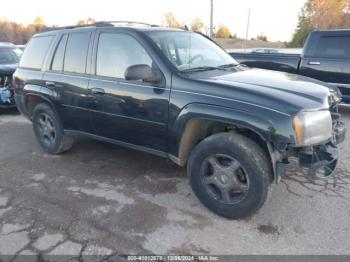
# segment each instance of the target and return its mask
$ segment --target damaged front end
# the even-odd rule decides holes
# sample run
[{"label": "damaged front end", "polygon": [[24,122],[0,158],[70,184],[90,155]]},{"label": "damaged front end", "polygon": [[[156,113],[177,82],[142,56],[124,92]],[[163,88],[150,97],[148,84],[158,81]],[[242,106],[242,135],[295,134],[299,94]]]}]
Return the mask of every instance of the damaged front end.
[{"label": "damaged front end", "polygon": [[307,177],[310,179],[327,179],[333,174],[337,166],[339,155],[339,150],[338,145],[345,140],[346,131],[346,127],[344,123],[341,119],[341,115],[338,111],[338,106],[335,105],[330,108],[330,112],[332,121],[332,138],[324,142],[314,145],[298,147],[292,146],[287,146],[285,151],[278,154],[279,158],[276,163],[276,181],[278,182],[285,171],[286,166],[290,163],[289,160],[290,157],[299,159],[299,166],[307,169]]},{"label": "damaged front end", "polygon": [[308,148],[304,148],[298,153],[300,166],[308,168],[308,177],[314,179],[320,179],[327,178],[332,175],[337,166],[339,155],[339,150],[338,145],[344,141],[346,132],[346,127],[340,116],[339,112],[331,112],[332,117],[333,129],[332,138],[330,142]]},{"label": "damaged front end", "polygon": [[11,108],[15,107],[14,95],[14,91],[12,83],[12,74],[1,74],[0,72],[0,108]]}]

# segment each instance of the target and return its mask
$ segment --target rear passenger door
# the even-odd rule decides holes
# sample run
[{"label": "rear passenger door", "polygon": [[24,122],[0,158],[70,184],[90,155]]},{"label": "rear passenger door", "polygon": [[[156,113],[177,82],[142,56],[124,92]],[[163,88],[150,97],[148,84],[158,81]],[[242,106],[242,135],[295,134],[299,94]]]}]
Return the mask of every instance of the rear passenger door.
[{"label": "rear passenger door", "polygon": [[166,138],[170,87],[166,84],[159,86],[139,81],[126,80],[124,76],[126,69],[130,66],[138,64],[146,64],[156,70],[160,70],[158,66],[139,39],[132,35],[126,33],[111,31],[101,31],[96,35],[94,56],[95,64],[95,73],[91,78],[89,88],[96,91],[95,94],[97,102],[103,105],[101,109],[94,111],[93,122],[96,130],[99,136],[115,140],[129,144],[153,149],[157,151],[166,151]]},{"label": "rear passenger door", "polygon": [[350,71],[349,65],[350,61],[350,36],[340,35],[320,35],[308,44],[312,49],[307,50],[305,57],[302,60],[300,67],[300,74],[323,81],[329,83],[334,84],[339,87],[345,99],[350,99],[350,79],[349,75]]},{"label": "rear passenger door", "polygon": [[58,94],[58,107],[63,123],[65,129],[90,133],[94,133],[90,117],[91,115],[90,111],[97,105],[90,99],[88,90],[89,76],[89,53],[90,41],[92,38],[93,31],[89,30],[84,31],[68,32],[60,35],[58,43],[53,53],[52,59],[44,76],[45,84],[47,88],[55,90]]}]

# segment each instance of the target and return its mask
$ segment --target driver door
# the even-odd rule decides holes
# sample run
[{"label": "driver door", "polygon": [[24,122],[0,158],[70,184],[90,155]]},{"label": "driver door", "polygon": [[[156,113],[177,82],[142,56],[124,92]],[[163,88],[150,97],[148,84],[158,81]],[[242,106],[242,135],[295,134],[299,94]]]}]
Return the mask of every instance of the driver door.
[{"label": "driver door", "polygon": [[132,65],[145,64],[153,68],[157,66],[152,58],[138,40],[130,34],[102,30],[96,35],[95,48],[95,73],[91,78],[89,85],[90,95],[98,105],[96,110],[93,114],[92,121],[98,136],[137,146],[148,148],[164,152],[166,151],[166,141],[169,98],[170,89],[165,86],[157,86],[139,81],[134,81],[126,80],[124,75],[127,68]]}]

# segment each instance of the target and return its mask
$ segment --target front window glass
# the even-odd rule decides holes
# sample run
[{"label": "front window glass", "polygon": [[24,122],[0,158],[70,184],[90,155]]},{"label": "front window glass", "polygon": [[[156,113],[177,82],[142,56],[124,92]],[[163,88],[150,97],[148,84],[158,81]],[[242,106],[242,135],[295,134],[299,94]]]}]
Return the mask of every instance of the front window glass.
[{"label": "front window glass", "polygon": [[238,63],[228,54],[222,49],[210,40],[199,34],[191,32],[163,31],[158,32],[149,32],[148,34],[151,38],[158,46],[166,56],[179,70],[184,71],[195,68],[204,67],[218,67],[228,65],[237,65]]},{"label": "front window glass", "polygon": [[96,67],[96,74],[100,76],[112,77],[117,78],[124,79],[125,75],[125,72],[129,66],[140,64],[144,64],[148,65],[152,68],[152,60],[145,50],[137,40],[130,36],[125,34],[109,33],[102,33],[99,38]]}]

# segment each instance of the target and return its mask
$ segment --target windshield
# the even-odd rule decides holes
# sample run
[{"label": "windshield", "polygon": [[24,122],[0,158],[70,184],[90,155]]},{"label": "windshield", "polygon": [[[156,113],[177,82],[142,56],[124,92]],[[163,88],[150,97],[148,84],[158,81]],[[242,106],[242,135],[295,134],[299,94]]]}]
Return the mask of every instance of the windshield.
[{"label": "windshield", "polygon": [[0,49],[0,65],[12,64],[16,64],[19,63],[20,57],[22,53],[22,51],[18,49],[6,48],[2,49]]},{"label": "windshield", "polygon": [[197,68],[211,68],[230,65],[237,65],[238,63],[228,54],[222,49],[214,43],[200,34],[191,32],[163,31],[157,32],[149,32],[148,34],[171,62],[181,71],[186,71]]}]

